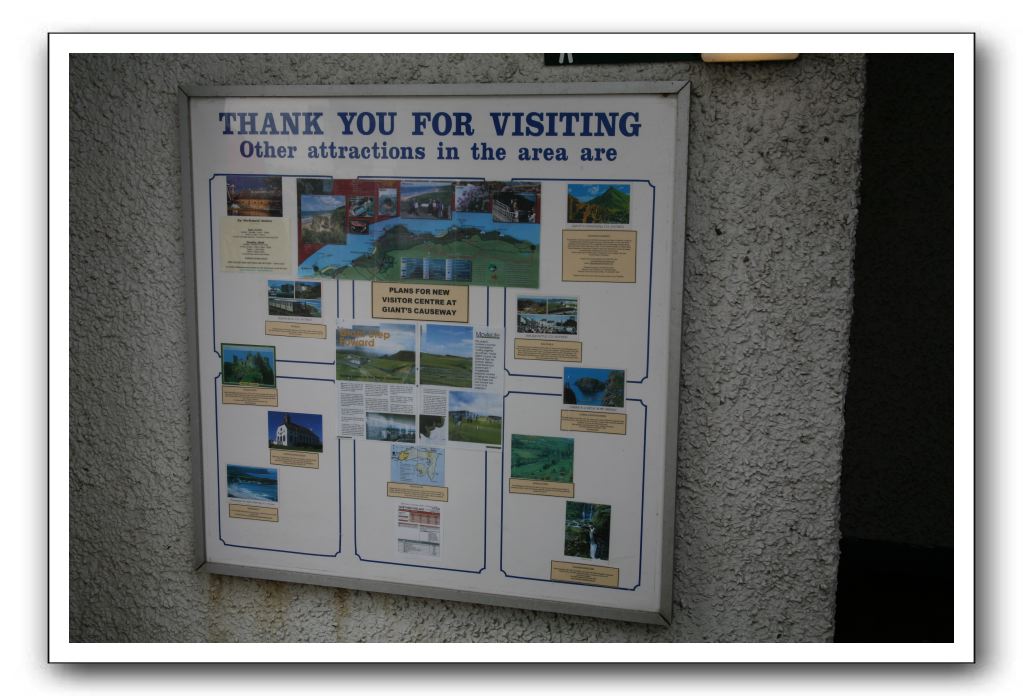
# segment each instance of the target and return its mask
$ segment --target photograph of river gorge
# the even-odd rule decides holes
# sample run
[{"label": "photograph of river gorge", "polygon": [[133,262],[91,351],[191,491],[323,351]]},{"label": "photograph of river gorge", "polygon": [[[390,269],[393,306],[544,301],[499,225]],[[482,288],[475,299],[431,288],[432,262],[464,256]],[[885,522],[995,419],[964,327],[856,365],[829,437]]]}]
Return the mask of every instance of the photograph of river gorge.
[{"label": "photograph of river gorge", "polygon": [[624,391],[625,379],[624,370],[592,368],[577,368],[565,367],[564,371],[563,404],[571,405],[600,406],[618,408],[624,407]]}]

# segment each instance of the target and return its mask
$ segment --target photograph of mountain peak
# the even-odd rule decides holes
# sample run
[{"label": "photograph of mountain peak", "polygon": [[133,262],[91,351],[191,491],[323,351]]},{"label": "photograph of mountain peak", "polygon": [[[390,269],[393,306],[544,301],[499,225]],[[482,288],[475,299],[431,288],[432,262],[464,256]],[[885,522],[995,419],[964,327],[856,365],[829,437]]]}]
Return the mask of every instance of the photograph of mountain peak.
[{"label": "photograph of mountain peak", "polygon": [[567,199],[567,222],[589,224],[628,224],[630,220],[631,186],[627,184],[569,184]]}]

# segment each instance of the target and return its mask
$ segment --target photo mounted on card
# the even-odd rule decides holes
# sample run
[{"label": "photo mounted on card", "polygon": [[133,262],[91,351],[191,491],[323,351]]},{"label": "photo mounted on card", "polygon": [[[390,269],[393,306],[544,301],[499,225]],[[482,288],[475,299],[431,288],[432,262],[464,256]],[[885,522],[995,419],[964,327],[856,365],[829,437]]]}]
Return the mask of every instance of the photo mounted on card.
[{"label": "photo mounted on card", "polygon": [[631,205],[631,186],[627,184],[576,183],[567,185],[567,224],[629,224]]},{"label": "photo mounted on card", "polygon": [[226,199],[227,214],[231,216],[254,217],[281,217],[283,212],[282,195],[282,180],[280,176],[238,175],[226,175]]},{"label": "photo mounted on card", "polygon": [[517,299],[517,332],[521,334],[542,334],[556,336],[574,336],[578,334],[578,299],[574,297],[520,296]]},{"label": "photo mounted on card", "polygon": [[575,497],[574,474],[574,440],[569,438],[520,434],[511,434],[511,467],[509,485],[509,493],[541,495],[564,497]]},{"label": "photo mounted on card", "polygon": [[564,556],[592,559],[608,561],[610,546],[611,505],[574,501],[565,501]]},{"label": "photo mounted on card", "polygon": [[564,405],[623,409],[625,397],[625,370],[613,369],[574,367],[564,367],[563,400]]},{"label": "photo mounted on card", "polygon": [[320,282],[310,281],[267,280],[267,314],[273,317],[281,317],[307,319],[322,318],[321,291]]},{"label": "photo mounted on card", "polygon": [[266,406],[277,406],[275,346],[232,344],[221,344],[221,363],[222,399],[224,404]]},{"label": "photo mounted on card", "polygon": [[278,474],[276,469],[228,464],[226,474],[229,518],[276,522],[278,521]]},{"label": "photo mounted on card", "polygon": [[267,435],[270,452],[270,464],[282,466],[295,466],[305,468],[319,468],[319,455],[323,450],[323,415],[292,412],[270,411],[268,414],[268,428]]}]

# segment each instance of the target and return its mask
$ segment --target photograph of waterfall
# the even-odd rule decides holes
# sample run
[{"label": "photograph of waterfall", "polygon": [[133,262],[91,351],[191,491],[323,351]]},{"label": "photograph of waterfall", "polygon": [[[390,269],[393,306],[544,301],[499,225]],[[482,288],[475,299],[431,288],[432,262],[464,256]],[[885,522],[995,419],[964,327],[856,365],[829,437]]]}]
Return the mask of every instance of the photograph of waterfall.
[{"label": "photograph of waterfall", "polygon": [[564,552],[566,556],[605,560],[609,559],[609,546],[611,509],[610,505],[571,501],[566,501]]}]

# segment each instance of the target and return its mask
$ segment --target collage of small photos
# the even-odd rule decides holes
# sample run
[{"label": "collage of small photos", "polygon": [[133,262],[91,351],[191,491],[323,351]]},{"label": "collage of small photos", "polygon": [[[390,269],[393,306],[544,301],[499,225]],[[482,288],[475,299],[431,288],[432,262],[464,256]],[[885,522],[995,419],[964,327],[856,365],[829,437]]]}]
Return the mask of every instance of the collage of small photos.
[{"label": "collage of small photos", "polygon": [[[504,356],[506,331],[515,333],[515,358],[555,363],[581,363],[580,296],[540,293],[541,184],[528,182],[295,178],[297,219],[294,231],[298,262],[296,277],[269,277],[265,286],[266,335],[325,339],[329,328],[323,321],[322,282],[329,279],[509,287],[528,290],[516,296],[514,326],[499,327],[454,323],[336,319],[333,373],[337,400],[336,437],[388,444],[390,465],[386,497],[399,499],[395,519],[398,554],[435,559],[441,557],[441,503],[449,502],[445,473],[446,449],[497,450],[505,443]],[[277,409],[275,346],[222,344],[223,403],[267,407],[268,466],[226,465],[227,493],[231,518],[278,521],[278,466],[318,469],[324,438],[323,415]],[[508,494],[564,499],[564,558],[606,561],[610,558],[611,504],[576,500],[575,436],[510,433]],[[631,201],[629,184],[567,184],[565,230],[584,234],[574,248],[578,267],[563,271],[563,282],[629,282],[629,259],[593,259],[602,247],[584,236],[630,225]],[[625,434],[625,370],[562,365],[562,433]],[[283,215],[281,177],[227,176],[226,213],[233,216],[274,217]],[[602,275],[586,275],[596,267]]]}]

